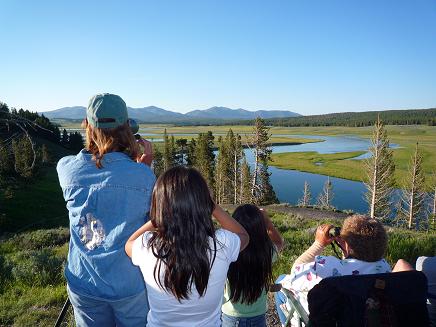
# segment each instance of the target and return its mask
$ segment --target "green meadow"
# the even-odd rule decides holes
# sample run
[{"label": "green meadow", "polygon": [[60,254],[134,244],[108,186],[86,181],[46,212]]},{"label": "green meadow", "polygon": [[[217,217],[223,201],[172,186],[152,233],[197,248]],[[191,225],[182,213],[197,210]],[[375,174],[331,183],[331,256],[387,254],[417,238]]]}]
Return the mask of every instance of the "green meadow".
[{"label": "green meadow", "polygon": [[[386,126],[391,143],[398,144],[399,148],[393,150],[394,161],[396,166],[396,170],[395,174],[397,186],[400,187],[404,185],[404,181],[407,177],[409,165],[411,157],[415,150],[417,141],[423,156],[423,169],[427,177],[427,185],[429,188],[436,183],[432,176],[436,169],[436,126]],[[310,152],[302,152],[300,153],[289,153],[273,154],[271,165],[286,169],[293,169],[348,179],[362,181],[366,178],[363,160],[350,160],[350,159],[363,153],[361,152],[352,152],[332,154],[321,154]],[[363,138],[370,138],[372,133],[372,127],[353,128],[349,127],[306,127],[302,128],[288,128],[290,134],[326,135],[330,136],[353,135],[359,136]]]}]

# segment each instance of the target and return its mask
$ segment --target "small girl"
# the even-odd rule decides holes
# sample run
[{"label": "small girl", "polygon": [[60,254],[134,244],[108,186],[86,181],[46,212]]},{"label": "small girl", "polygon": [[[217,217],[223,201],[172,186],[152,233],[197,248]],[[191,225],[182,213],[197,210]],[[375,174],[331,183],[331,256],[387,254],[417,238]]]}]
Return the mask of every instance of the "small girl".
[{"label": "small girl", "polygon": [[267,310],[267,292],[272,281],[272,262],[275,260],[277,252],[283,248],[283,240],[279,233],[272,223],[266,212],[253,205],[246,204],[238,207],[233,214],[233,218],[241,224],[246,230],[250,238],[250,242],[246,249],[240,254],[238,260],[230,265],[224,296],[224,303],[222,307],[222,326],[227,327],[240,325],[262,327],[266,326],[265,314]]},{"label": "small girl", "polygon": [[[168,170],[159,177],[155,185],[152,196],[151,220],[135,232],[126,243],[125,249],[133,264],[140,267],[147,289],[150,309],[147,319],[147,326],[221,326],[220,316],[224,285],[230,263],[236,261],[240,252],[248,245],[249,236],[243,227],[218,206],[214,204],[205,180],[195,169],[178,166]],[[212,219],[212,214],[222,228],[215,231]]]}]

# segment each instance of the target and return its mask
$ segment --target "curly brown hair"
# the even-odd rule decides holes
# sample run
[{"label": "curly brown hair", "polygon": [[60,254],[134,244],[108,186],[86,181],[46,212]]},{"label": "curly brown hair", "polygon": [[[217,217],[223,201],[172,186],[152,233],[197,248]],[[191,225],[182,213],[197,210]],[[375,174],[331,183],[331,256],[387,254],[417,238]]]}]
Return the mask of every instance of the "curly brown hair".
[{"label": "curly brown hair", "polygon": [[350,248],[349,256],[367,262],[374,262],[382,259],[385,253],[387,246],[387,234],[382,224],[378,220],[362,215],[353,215],[345,220],[342,227],[340,237],[344,239],[348,244]]}]

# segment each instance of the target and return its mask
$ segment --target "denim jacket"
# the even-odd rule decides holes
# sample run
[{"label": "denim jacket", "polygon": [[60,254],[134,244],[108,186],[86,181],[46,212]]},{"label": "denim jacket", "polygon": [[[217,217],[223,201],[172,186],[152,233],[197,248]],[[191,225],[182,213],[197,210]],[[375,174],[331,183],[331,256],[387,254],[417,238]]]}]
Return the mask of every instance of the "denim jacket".
[{"label": "denim jacket", "polygon": [[69,213],[70,231],[71,237],[69,247],[68,261],[65,271],[65,276],[72,291],[81,294],[115,300],[138,294],[146,288],[139,268],[133,265],[124,250],[124,246],[129,236],[148,220],[148,213],[150,209],[151,195],[156,178],[148,166],[134,162],[126,154],[119,152],[112,152],[104,155],[102,162],[103,168],[98,169],[90,154],[83,150],[75,156],[68,156],[61,159],[56,166],[60,183]]}]

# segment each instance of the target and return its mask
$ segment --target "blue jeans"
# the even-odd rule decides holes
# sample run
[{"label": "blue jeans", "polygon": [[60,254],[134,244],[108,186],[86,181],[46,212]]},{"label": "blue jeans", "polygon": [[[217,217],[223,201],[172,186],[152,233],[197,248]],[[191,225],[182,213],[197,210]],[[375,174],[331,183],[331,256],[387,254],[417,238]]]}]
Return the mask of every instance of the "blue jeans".
[{"label": "blue jeans", "polygon": [[266,327],[266,321],[265,314],[257,316],[251,317],[237,317],[229,316],[223,313],[222,316],[222,327]]},{"label": "blue jeans", "polygon": [[[286,322],[287,318],[286,316],[280,307],[281,304],[285,304],[287,301],[287,297],[281,292],[279,291],[274,294],[276,307],[276,310],[278,314],[281,323],[283,326]],[[287,275],[280,275],[277,279],[275,283],[280,283],[280,281]]]},{"label": "blue jeans", "polygon": [[68,295],[74,311],[75,322],[78,327],[98,327],[103,326],[108,327],[115,326],[120,327],[129,326],[146,327],[147,317],[149,309],[147,295],[145,291],[139,294],[118,300],[109,300],[91,296],[79,294],[74,292],[67,286]]}]

